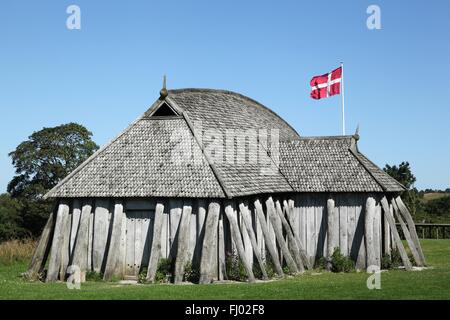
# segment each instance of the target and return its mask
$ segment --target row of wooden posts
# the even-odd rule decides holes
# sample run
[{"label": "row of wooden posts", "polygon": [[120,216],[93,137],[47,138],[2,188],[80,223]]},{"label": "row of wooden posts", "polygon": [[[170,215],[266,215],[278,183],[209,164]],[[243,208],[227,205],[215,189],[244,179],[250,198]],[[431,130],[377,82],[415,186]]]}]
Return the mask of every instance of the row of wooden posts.
[{"label": "row of wooden posts", "polygon": [[[43,232],[27,273],[28,277],[35,278],[43,269],[49,257],[46,281],[51,282],[65,279],[69,262],[73,265],[86,266],[87,237],[91,204],[85,204],[81,209],[79,226],[72,257],[68,257],[68,251],[61,248],[67,248],[70,231],[68,229],[69,205],[67,200],[61,200],[55,216],[51,215]],[[306,254],[304,245],[293,221],[294,200],[276,200],[269,197],[265,202],[266,212],[260,200],[254,200],[256,216],[260,223],[267,251],[277,274],[283,276],[282,260],[283,260],[291,273],[301,273],[314,267]],[[421,248],[412,217],[400,197],[391,197],[389,202],[385,195],[380,200],[385,215],[384,226],[385,246],[392,240],[392,246],[398,249],[405,269],[410,270],[412,265],[396,228],[396,219],[400,224],[401,229],[417,266],[426,266],[426,261]],[[213,281],[217,256],[217,243],[221,201],[210,201],[204,227],[204,233],[199,267],[200,271],[200,283],[207,284]],[[124,211],[123,200],[117,199],[114,204],[114,208],[111,218],[110,234],[104,271],[104,280],[111,280],[116,270],[119,259],[119,249]],[[192,207],[186,204],[183,208],[179,227],[177,252],[175,256],[174,283],[182,283],[185,267],[188,262],[189,224]],[[238,254],[245,268],[249,282],[255,282],[252,264],[244,248],[243,238],[238,223],[237,213],[230,200],[223,202],[225,215],[229,223],[231,235]],[[161,236],[163,220],[164,201],[157,201],[155,212],[153,231],[153,238],[146,277],[148,282],[154,282],[161,253]],[[377,265],[373,226],[376,212],[376,199],[369,196],[365,204],[364,233],[367,267]],[[246,201],[241,201],[239,205],[239,212],[253,248],[253,254],[262,272],[263,278],[267,279],[266,265],[258,248],[256,236],[252,224],[251,212]],[[334,200],[330,198],[327,202],[327,258],[331,257],[336,247],[339,247],[339,220]],[[282,258],[278,255],[276,245],[269,233],[266,214],[271,223]],[[225,261],[219,261],[225,271]],[[390,249],[387,245],[385,252]]]}]

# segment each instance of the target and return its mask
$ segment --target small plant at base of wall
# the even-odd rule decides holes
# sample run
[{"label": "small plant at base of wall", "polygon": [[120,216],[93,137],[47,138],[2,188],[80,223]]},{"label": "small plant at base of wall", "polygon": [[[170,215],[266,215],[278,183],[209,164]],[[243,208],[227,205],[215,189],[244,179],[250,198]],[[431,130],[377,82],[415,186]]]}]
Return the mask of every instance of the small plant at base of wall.
[{"label": "small plant at base of wall", "polygon": [[86,281],[98,282],[103,281],[103,274],[99,272],[94,271],[90,271],[86,273]]},{"label": "small plant at base of wall", "polygon": [[226,265],[228,280],[239,281],[244,282],[247,280],[247,276],[243,262],[241,260],[238,255],[234,252],[227,252],[226,261]]},{"label": "small plant at base of wall", "polygon": [[200,273],[198,269],[189,262],[185,267],[184,276],[184,281],[190,282],[193,283],[198,283],[200,278]]}]

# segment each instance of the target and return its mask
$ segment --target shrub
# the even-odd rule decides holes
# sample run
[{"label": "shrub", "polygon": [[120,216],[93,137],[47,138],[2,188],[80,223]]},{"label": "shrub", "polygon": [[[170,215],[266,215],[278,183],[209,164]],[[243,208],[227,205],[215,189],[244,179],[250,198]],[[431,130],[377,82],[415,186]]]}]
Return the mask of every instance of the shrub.
[{"label": "shrub", "polygon": [[275,278],[276,274],[275,268],[273,262],[270,258],[266,258],[265,262],[265,266],[266,272],[268,276],[269,279]]},{"label": "shrub", "polygon": [[148,269],[145,267],[143,267],[140,271],[138,275],[138,283],[144,284],[145,282],[146,284],[147,273]]},{"label": "shrub", "polygon": [[173,270],[173,262],[169,259],[163,258],[159,261],[157,270],[155,276],[155,282],[163,283],[167,283],[171,281]]},{"label": "shrub", "polygon": [[331,271],[336,273],[341,272],[349,272],[354,271],[355,268],[354,263],[350,258],[345,256],[341,253],[339,248],[335,248],[335,249],[331,258]]},{"label": "shrub", "polygon": [[239,257],[235,252],[231,253],[227,252],[226,259],[226,263],[227,275],[229,280],[240,281],[246,281],[247,279],[247,275],[243,263]]},{"label": "shrub", "polygon": [[386,254],[383,255],[381,262],[381,268],[384,269],[388,270],[397,268],[402,265],[402,260],[399,251],[396,249],[392,249],[390,255]]},{"label": "shrub", "polygon": [[103,281],[103,274],[100,272],[92,271],[88,271],[86,274],[86,281],[98,282]]},{"label": "shrub", "polygon": [[198,269],[192,265],[193,264],[189,262],[185,267],[184,276],[184,281],[186,281],[194,283],[198,283],[200,278],[200,273]]},{"label": "shrub", "polygon": [[320,270],[326,270],[327,268],[328,261],[326,257],[320,257],[317,261],[316,259],[315,267],[319,269]]}]

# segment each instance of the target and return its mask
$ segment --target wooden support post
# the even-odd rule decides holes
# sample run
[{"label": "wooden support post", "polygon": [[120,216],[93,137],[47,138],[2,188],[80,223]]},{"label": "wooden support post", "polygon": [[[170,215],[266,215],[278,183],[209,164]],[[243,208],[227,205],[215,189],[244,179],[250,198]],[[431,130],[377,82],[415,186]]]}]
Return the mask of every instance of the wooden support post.
[{"label": "wooden support post", "polygon": [[189,233],[190,221],[192,210],[192,203],[186,200],[185,204],[183,205],[183,209],[178,234],[178,240],[177,253],[175,263],[175,268],[174,283],[178,284],[182,283],[184,274],[185,268],[187,261],[189,250]]},{"label": "wooden support post", "polygon": [[375,246],[374,239],[374,223],[376,207],[376,200],[372,197],[368,197],[366,201],[365,212],[365,226],[364,233],[365,237],[366,253],[366,265],[368,270],[370,266],[378,265],[377,262],[375,249],[374,244]]},{"label": "wooden support post", "polygon": [[104,262],[105,252],[108,238],[109,228],[109,199],[98,199],[95,205],[96,205],[94,217],[93,236],[93,253],[92,262],[94,271],[98,273],[102,272],[102,267]]},{"label": "wooden support post", "polygon": [[219,278],[218,276],[219,281],[223,281],[223,280],[227,279],[226,266],[225,244],[224,230],[223,221],[223,215],[221,215],[219,220],[218,231],[218,260]]},{"label": "wooden support post", "polygon": [[225,206],[225,213],[230,224],[230,229],[232,237],[236,245],[237,250],[240,258],[243,263],[246,270],[249,282],[254,282],[255,280],[253,272],[252,267],[246,256],[243,242],[237,220],[236,212],[233,205],[229,200]]},{"label": "wooden support post", "polygon": [[[384,213],[383,215],[383,235],[384,241],[383,239],[384,245],[384,254],[391,255],[391,233],[390,229],[389,224],[385,215]],[[392,204],[390,208],[392,211]]]},{"label": "wooden support post", "polygon": [[426,267],[426,260],[418,237],[414,222],[406,206],[403,202],[400,196],[399,196],[394,200],[397,205],[407,224],[408,225],[412,240],[414,242],[421,260],[421,264]]},{"label": "wooden support post", "polygon": [[64,281],[69,263],[70,257],[70,237],[71,223],[71,219],[70,208],[68,213],[64,215],[63,227],[62,228],[63,232],[63,236],[61,252],[61,258],[60,275],[59,277],[61,281]]},{"label": "wooden support post", "polygon": [[254,203],[257,215],[257,218],[260,224],[262,231],[266,247],[271,257],[276,271],[279,276],[284,276],[284,273],[282,269],[280,261],[277,254],[276,250],[269,233],[268,228],[263,209],[261,202],[257,199]]},{"label": "wooden support post", "polygon": [[51,249],[47,275],[46,282],[53,282],[58,280],[59,273],[61,265],[62,255],[62,249],[64,237],[63,230],[64,232],[64,223],[69,213],[69,205],[67,200],[61,200],[57,212],[54,233]]},{"label": "wooden support post", "polygon": [[161,241],[166,239],[161,239],[163,224],[164,204],[161,202],[157,202],[155,212],[153,231],[152,245],[149,260],[146,280],[149,282],[154,282],[156,273],[157,272],[158,264],[161,254]]},{"label": "wooden support post", "polygon": [[51,240],[53,237],[53,233],[55,225],[55,217],[53,213],[51,213],[41,235],[37,248],[35,250],[27,272],[25,277],[30,280],[36,280],[39,274],[44,267],[51,247]]},{"label": "wooden support post", "polygon": [[247,205],[243,203],[240,203],[239,206],[240,212],[242,216],[244,223],[246,229],[250,238],[252,248],[256,258],[258,262],[263,275],[263,279],[268,279],[268,277],[263,260],[262,260],[258,247],[255,234],[253,228],[253,226],[250,212]]},{"label": "wooden support post", "polygon": [[402,259],[402,261],[406,270],[410,270],[413,268],[412,267],[405,249],[403,245],[397,230],[394,217],[391,211],[390,210],[388,202],[385,196],[381,199],[381,203],[386,216],[393,235],[396,248],[397,248]]},{"label": "wooden support post", "polygon": [[285,217],[279,200],[275,201],[276,207],[276,212],[278,213],[278,217],[280,218],[282,226],[283,226],[286,234],[287,234],[287,238],[290,245],[289,247],[295,261],[300,272],[303,273],[304,271],[304,266],[300,253],[300,249],[296,240],[293,234],[291,227],[287,221]]},{"label": "wooden support post", "polygon": [[338,212],[335,206],[335,201],[332,199],[328,199],[327,202],[327,261],[328,259],[327,268],[330,272],[331,268],[331,258],[335,249],[339,247],[339,217]]},{"label": "wooden support post", "polygon": [[201,254],[200,271],[200,284],[208,284],[212,282],[214,270],[210,267],[213,265],[213,259],[217,259],[217,237],[218,225],[220,213],[220,204],[214,201],[209,204],[208,211],[204,227],[205,231],[203,242],[203,246]]},{"label": "wooden support post", "polygon": [[312,269],[313,267],[311,263],[306,254],[305,247],[301,240],[299,233],[297,232],[297,228],[293,227],[295,225],[294,208],[294,201],[292,200],[286,201],[286,199],[283,203],[283,204],[287,213],[290,225],[292,226],[292,230],[294,236],[297,243],[297,246],[299,249],[300,256],[304,264],[306,265],[307,269]]},{"label": "wooden support post", "polygon": [[109,248],[107,255],[104,276],[104,281],[110,281],[114,274],[119,259],[120,243],[122,233],[123,209],[123,204],[121,200],[116,200],[112,217],[111,221],[112,225],[112,230],[110,243]]},{"label": "wooden support post", "polygon": [[80,218],[80,222],[74,246],[72,258],[72,265],[78,266],[80,268],[81,276],[81,281],[84,282],[85,280],[85,275],[87,270],[90,269],[88,265],[88,252],[89,234],[88,236],[89,228],[89,222],[92,209],[91,200],[83,205]]},{"label": "wooden support post", "polygon": [[424,266],[415,244],[412,239],[410,232],[403,219],[400,213],[396,203],[394,199],[392,199],[391,203],[392,203],[394,211],[395,216],[399,222],[404,236],[410,249],[417,266]]},{"label": "wooden support post", "polygon": [[286,261],[288,267],[292,273],[298,273],[299,271],[297,266],[290,252],[283,236],[281,220],[278,216],[276,212],[275,206],[272,197],[269,197],[266,201],[267,212],[268,214],[274,230],[278,244],[280,245],[281,251]]}]

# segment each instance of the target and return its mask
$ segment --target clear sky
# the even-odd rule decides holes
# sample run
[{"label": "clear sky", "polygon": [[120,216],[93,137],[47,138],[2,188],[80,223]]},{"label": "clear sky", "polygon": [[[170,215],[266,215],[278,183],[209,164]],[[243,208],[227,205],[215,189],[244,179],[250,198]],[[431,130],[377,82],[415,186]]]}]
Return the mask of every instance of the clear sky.
[{"label": "clear sky", "polygon": [[[418,188],[446,188],[450,187],[450,25],[450,1],[378,1],[290,1],[165,1],[106,1],[64,0],[42,1],[2,0],[0,6],[0,193],[15,173],[7,154],[36,130],[73,121],[81,123],[94,133],[94,140],[101,145],[109,141],[150,106],[158,96],[163,74],[167,74],[169,88],[200,87],[227,89],[247,95],[272,109],[289,122],[302,136],[341,135],[340,96],[318,101],[309,98],[311,76],[328,72],[337,67],[340,61],[345,62],[345,88],[347,128],[350,134],[360,125],[359,149],[380,166],[409,161],[416,176]],[[67,8],[72,3],[81,8],[81,30],[66,29]],[[368,30],[366,9],[373,3],[381,8],[381,30]]]}]

